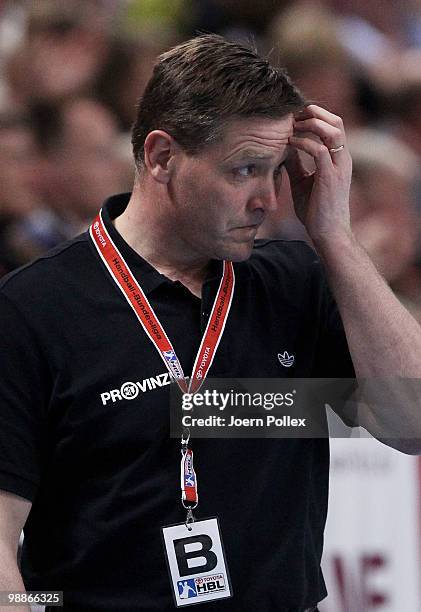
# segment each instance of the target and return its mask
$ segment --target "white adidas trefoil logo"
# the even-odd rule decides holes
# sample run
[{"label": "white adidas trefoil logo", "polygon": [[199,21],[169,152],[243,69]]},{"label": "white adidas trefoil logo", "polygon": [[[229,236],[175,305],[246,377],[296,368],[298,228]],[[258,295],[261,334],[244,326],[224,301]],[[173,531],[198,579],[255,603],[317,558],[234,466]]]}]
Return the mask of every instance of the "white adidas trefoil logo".
[{"label": "white adidas trefoil logo", "polygon": [[278,353],[278,358],[282,366],[287,367],[291,367],[294,363],[295,359],[294,355],[289,355],[287,351],[284,351],[284,353]]}]

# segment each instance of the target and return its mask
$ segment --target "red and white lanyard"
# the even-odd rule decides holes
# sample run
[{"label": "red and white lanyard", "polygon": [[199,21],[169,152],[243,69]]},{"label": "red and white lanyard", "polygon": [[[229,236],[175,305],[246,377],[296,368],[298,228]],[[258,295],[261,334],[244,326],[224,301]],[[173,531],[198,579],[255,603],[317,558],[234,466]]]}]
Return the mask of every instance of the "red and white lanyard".
[{"label": "red and white lanyard", "polygon": [[[101,210],[89,229],[90,236],[102,260],[114,281],[119,288],[164,362],[170,374],[174,378],[182,392],[193,394],[199,390],[205,379],[212,364],[225,327],[234,294],[235,278],[232,262],[224,260],[223,273],[208,322],[194,364],[189,383],[186,378],[179,360],[169,339],[152,308],[147,298],[112,239],[103,222]],[[187,447],[188,440],[183,437],[182,446],[181,478],[183,506],[190,508],[197,506],[197,480],[193,467],[193,451]]]}]

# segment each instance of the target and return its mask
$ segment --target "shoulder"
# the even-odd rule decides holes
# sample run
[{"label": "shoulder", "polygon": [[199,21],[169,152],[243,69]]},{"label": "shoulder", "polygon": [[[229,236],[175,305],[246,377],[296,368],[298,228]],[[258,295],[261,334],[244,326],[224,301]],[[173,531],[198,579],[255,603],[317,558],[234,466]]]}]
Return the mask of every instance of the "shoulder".
[{"label": "shoulder", "polygon": [[315,251],[305,242],[301,240],[264,239],[255,240],[252,256],[268,257],[273,256],[280,258],[293,257],[294,260],[299,261],[306,261],[317,258]]},{"label": "shoulder", "polygon": [[296,240],[292,241],[272,239],[266,240],[255,240],[254,247],[250,258],[247,263],[251,270],[262,274],[275,272],[293,276],[302,279],[306,278],[316,270],[320,270],[321,264],[316,252],[305,242]]},{"label": "shoulder", "polygon": [[325,279],[322,265],[315,251],[306,243],[302,241],[270,240],[256,240],[250,259],[235,264],[236,276],[238,280],[238,290],[245,290],[254,304],[259,299],[265,303],[273,303],[282,304],[284,308],[290,308],[296,312],[301,312],[307,309],[314,310],[315,305],[319,303],[325,290]]},{"label": "shoulder", "polygon": [[46,253],[29,263],[17,269],[3,277],[0,282],[0,293],[12,299],[17,299],[34,294],[48,293],[59,290],[57,283],[66,283],[70,270],[79,269],[82,274],[84,269],[83,262],[85,262],[90,248],[86,232],[74,238],[58,245]]}]

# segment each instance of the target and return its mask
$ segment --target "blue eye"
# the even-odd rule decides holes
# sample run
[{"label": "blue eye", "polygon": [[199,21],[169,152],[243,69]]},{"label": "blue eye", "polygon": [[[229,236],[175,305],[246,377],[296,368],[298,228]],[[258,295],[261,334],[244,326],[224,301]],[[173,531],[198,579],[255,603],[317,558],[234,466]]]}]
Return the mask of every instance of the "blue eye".
[{"label": "blue eye", "polygon": [[236,169],[235,171],[239,176],[247,178],[253,175],[256,168],[254,164],[250,164]]}]

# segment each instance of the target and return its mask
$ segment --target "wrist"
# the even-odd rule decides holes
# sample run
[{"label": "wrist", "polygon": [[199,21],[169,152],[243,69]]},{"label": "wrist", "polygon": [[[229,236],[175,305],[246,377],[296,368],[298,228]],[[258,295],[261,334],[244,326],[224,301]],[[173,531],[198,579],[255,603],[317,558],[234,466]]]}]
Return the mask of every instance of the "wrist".
[{"label": "wrist", "polygon": [[344,228],[344,229],[333,231],[320,233],[316,236],[310,236],[319,255],[334,253],[340,253],[357,244],[356,240],[351,228]]}]

